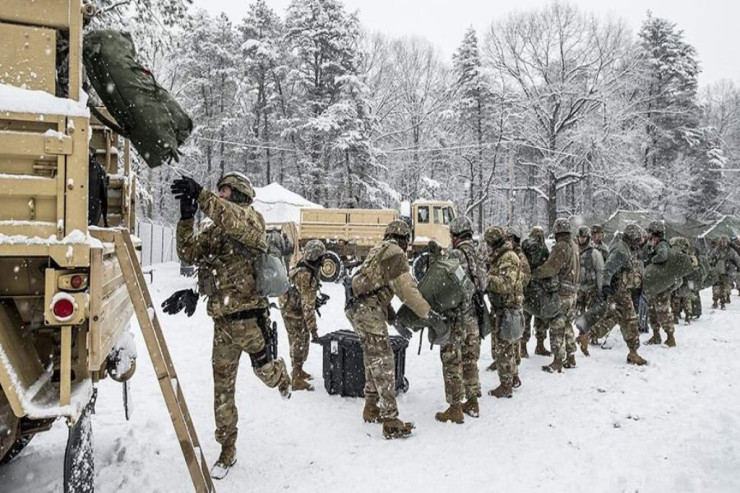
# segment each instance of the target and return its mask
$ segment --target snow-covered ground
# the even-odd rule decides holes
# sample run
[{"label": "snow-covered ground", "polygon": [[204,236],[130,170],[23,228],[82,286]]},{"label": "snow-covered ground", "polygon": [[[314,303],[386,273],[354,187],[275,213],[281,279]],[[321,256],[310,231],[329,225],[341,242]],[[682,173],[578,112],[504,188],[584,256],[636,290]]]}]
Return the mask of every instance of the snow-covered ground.
[{"label": "snow-covered ground", "polygon": [[[709,310],[710,292],[703,292],[705,312],[699,322],[677,327],[678,348],[642,346],[641,352],[651,363],[642,369],[625,365],[626,347],[615,329],[609,339],[612,350],[593,349],[591,358],[578,357],[578,368],[559,375],[544,374],[539,367],[550,360],[535,355],[521,365],[523,384],[512,399],[498,400],[484,395],[480,419],[467,418],[464,425],[436,423],[433,414],[445,407],[438,348],[431,352],[426,344],[417,357],[418,334],[407,352],[407,374],[410,391],[398,399],[402,418],[416,422],[416,435],[407,440],[386,441],[381,437],[380,426],[361,422],[362,400],[330,396],[323,390],[321,350],[313,345],[306,369],[316,376],[317,391],[295,393],[290,401],[283,401],[275,390],[265,388],[252,373],[247,355],[243,357],[236,390],[240,416],[239,461],[226,479],[215,484],[219,491],[377,492],[382,491],[607,491],[675,492],[740,491],[740,349],[740,297],[725,312]],[[124,421],[120,385],[111,381],[101,382],[94,424],[98,492],[178,492],[191,490],[189,477],[140,334],[136,336],[139,352],[138,371],[132,382],[136,408],[131,422]],[[180,380],[208,462],[216,460],[219,449],[213,438],[212,386],[210,360],[212,325],[201,302],[194,317],[160,315]],[[61,481],[66,429],[60,421],[51,432],[37,436],[14,462],[0,470],[0,491],[34,492],[62,491]],[[152,296],[158,304],[176,289],[191,286],[192,280],[178,277],[176,263],[156,267]],[[323,288],[332,298],[319,321],[320,334],[349,327],[342,311],[343,293],[338,285]],[[484,392],[498,384],[494,373],[481,372]],[[490,345],[486,340],[479,366],[484,369],[490,362]],[[287,357],[287,337],[281,325],[280,352]]]}]

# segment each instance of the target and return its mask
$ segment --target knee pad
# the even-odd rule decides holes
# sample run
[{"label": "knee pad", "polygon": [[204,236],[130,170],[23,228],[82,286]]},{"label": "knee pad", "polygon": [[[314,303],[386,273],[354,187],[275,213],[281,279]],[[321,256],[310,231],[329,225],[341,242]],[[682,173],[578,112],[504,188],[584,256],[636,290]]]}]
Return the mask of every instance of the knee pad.
[{"label": "knee pad", "polygon": [[249,354],[253,369],[257,369],[260,368],[271,362],[272,358],[266,346],[257,352]]}]

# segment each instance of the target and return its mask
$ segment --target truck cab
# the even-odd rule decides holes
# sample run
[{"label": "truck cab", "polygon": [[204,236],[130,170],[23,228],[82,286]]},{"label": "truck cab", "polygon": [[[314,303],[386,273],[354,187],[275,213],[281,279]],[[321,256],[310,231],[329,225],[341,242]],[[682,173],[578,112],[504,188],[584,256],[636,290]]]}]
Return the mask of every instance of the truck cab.
[{"label": "truck cab", "polygon": [[424,248],[432,240],[436,241],[445,249],[449,248],[451,240],[449,230],[449,225],[456,215],[454,205],[451,201],[438,201],[418,200],[412,203],[411,210],[411,216],[413,228],[413,237],[412,246],[414,250]]}]

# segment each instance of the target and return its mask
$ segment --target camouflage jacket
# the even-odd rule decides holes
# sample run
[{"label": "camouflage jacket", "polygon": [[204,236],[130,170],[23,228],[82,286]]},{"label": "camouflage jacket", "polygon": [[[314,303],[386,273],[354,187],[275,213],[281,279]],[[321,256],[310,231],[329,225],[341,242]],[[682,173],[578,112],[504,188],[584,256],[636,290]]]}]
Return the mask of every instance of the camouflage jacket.
[{"label": "camouflage jacket", "polygon": [[667,262],[671,248],[669,242],[662,238],[657,244],[650,249],[649,254],[649,263],[658,265]]},{"label": "camouflage jacket", "polygon": [[580,247],[580,267],[581,271],[580,276],[580,291],[590,291],[594,289],[600,292],[603,284],[604,260],[600,252],[595,248],[593,244],[589,243]]},{"label": "camouflage jacket", "polygon": [[536,269],[533,273],[533,278],[538,279],[545,279],[552,278],[557,276],[559,283],[559,291],[562,296],[572,296],[577,292],[578,288],[580,273],[580,258],[578,252],[578,246],[568,233],[557,235],[555,244],[546,262]]},{"label": "camouflage jacket", "polygon": [[604,267],[603,284],[619,289],[624,288],[633,290],[641,288],[642,282],[642,272],[640,268],[640,263],[636,257],[636,252],[632,251],[627,243],[620,238],[610,251],[609,256]]},{"label": "camouflage jacket", "polygon": [[549,256],[549,251],[545,243],[531,237],[526,239],[522,243],[522,249],[528,261],[530,270],[534,270],[546,262]]},{"label": "camouflage jacket", "polygon": [[517,245],[513,247],[514,254],[515,252],[519,258],[520,264],[519,262],[522,284],[523,288],[527,287],[532,277],[529,262],[521,247],[522,246]]},{"label": "camouflage jacket", "polygon": [[287,318],[303,320],[305,325],[305,329],[310,332],[316,332],[317,328],[316,313],[316,302],[317,296],[320,286],[317,273],[312,267],[303,262],[299,262],[296,267],[290,271],[289,276],[291,286],[288,291],[279,298],[280,307],[283,318]]},{"label": "camouflage jacket", "polygon": [[448,254],[448,258],[458,260],[466,273],[473,283],[477,291],[484,291],[486,283],[485,274],[483,273],[476,253],[474,244],[472,240],[466,240],[451,248]]},{"label": "camouflage jacket", "polygon": [[[221,199],[212,192],[204,188],[198,198],[199,205],[204,214],[213,221],[200,232],[195,234],[193,219],[179,220],[177,227],[177,250],[179,258],[184,262],[198,266],[199,293],[208,297],[207,313],[213,317],[220,317],[242,311],[268,307],[268,299],[258,295],[256,291],[254,272],[256,253],[266,251],[265,234],[265,224],[261,214],[249,206],[244,206]],[[250,251],[254,251],[255,255],[245,256],[234,243],[239,242]]]},{"label": "camouflage jacket", "polygon": [[722,245],[718,246],[711,252],[709,261],[711,266],[715,269],[716,273],[720,275],[725,275],[737,271],[740,266],[740,256],[734,249],[729,246],[723,248]]},{"label": "camouflage jacket", "polygon": [[604,264],[607,260],[609,255],[609,249],[605,244],[600,242],[601,243],[593,243],[593,247],[598,251],[600,252],[602,256],[603,262]]},{"label": "camouflage jacket", "polygon": [[418,290],[415,282],[410,273],[406,254],[394,240],[385,240],[378,245],[371,249],[359,270],[352,278],[352,288],[358,303],[371,304],[381,309],[387,319],[392,318],[391,300],[395,294],[404,303],[420,318],[424,319],[428,318],[431,308]]},{"label": "camouflage jacket", "polygon": [[505,308],[521,308],[523,301],[523,287],[522,283],[520,261],[518,256],[513,250],[510,245],[506,244],[490,253],[489,260],[488,284],[487,289],[489,299],[494,310],[501,310]]}]

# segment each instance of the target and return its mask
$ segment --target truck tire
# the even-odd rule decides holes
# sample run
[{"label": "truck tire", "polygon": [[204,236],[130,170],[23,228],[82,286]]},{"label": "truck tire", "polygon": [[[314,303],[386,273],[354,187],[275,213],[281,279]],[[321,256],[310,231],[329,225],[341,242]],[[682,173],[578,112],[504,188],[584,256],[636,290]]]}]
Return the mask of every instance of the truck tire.
[{"label": "truck tire", "polygon": [[322,282],[336,282],[343,277],[345,267],[339,255],[335,252],[331,251],[327,251],[324,255],[319,270],[319,277]]},{"label": "truck tire", "polygon": [[22,452],[33,437],[33,433],[28,435],[25,435],[17,439],[15,442],[0,460],[0,465],[4,465],[10,463],[14,459]]},{"label": "truck tire", "polygon": [[70,427],[64,460],[64,493],[92,493],[94,489],[94,456],[91,416],[92,408],[92,402],[84,410],[75,424]]}]

